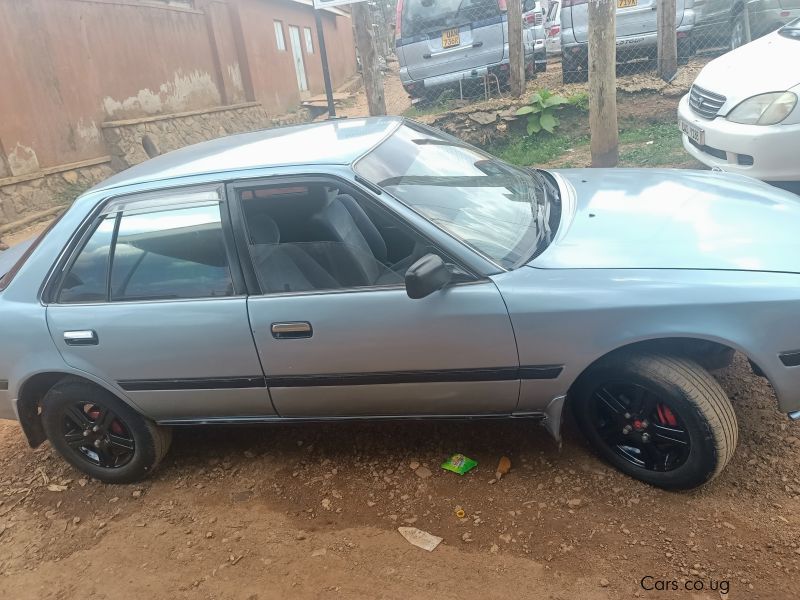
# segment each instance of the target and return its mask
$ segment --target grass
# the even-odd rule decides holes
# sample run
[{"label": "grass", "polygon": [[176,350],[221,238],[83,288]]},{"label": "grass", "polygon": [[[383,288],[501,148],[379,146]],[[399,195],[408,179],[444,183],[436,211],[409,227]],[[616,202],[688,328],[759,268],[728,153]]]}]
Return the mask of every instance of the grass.
[{"label": "grass", "polygon": [[403,112],[403,116],[413,118],[422,116],[435,115],[441,114],[449,111],[456,107],[454,101],[450,100],[433,103],[419,103],[411,106]]},{"label": "grass", "polygon": [[427,101],[421,101],[414,104],[403,112],[403,116],[411,118],[422,116],[442,114],[451,110],[457,106],[455,95],[455,91],[451,89],[444,89],[435,100]]},{"label": "grass", "polygon": [[673,166],[693,162],[683,149],[680,131],[676,125],[671,123],[651,124],[626,131],[620,134],[620,165],[642,167]]},{"label": "grass", "polygon": [[561,135],[544,135],[540,135],[521,137],[514,137],[507,143],[490,147],[489,152],[512,164],[525,166],[546,163],[562,155],[570,148],[577,144],[584,143],[588,144],[588,140],[577,140]]},{"label": "grass", "polygon": [[[694,162],[683,150],[680,133],[675,123],[649,123],[630,126],[620,133],[620,166],[631,167],[685,166]],[[589,138],[585,136],[578,138],[570,137],[558,132],[554,135],[540,134],[533,136],[512,136],[507,142],[490,147],[489,151],[510,163],[525,166],[546,164],[563,168],[587,165],[574,163],[578,157],[584,157],[588,163]],[[573,151],[566,156],[568,150]]]}]

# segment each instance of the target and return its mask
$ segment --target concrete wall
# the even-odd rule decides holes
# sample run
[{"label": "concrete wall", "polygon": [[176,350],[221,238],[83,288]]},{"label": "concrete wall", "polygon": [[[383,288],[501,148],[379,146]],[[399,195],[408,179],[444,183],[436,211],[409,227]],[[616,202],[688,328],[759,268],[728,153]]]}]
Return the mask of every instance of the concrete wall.
[{"label": "concrete wall", "polygon": [[[93,158],[105,154],[100,125],[105,121],[172,113],[259,100],[270,114],[279,114],[296,107],[300,100],[289,42],[288,24],[312,28],[315,53],[308,55],[303,43],[304,62],[312,93],[321,93],[323,84],[313,13],[309,6],[287,0],[194,0],[192,9],[140,0],[0,0],[0,56],[3,62],[0,83],[0,177],[25,175],[46,167]],[[356,72],[355,55],[349,18],[324,13],[334,85],[339,85]],[[277,51],[273,25],[275,18],[284,22],[287,51]]]},{"label": "concrete wall", "polygon": [[[107,123],[176,115],[173,129],[161,122],[155,133],[173,131],[163,149],[172,149],[176,140],[208,139],[209,126],[217,133],[229,131],[224,117],[186,119],[183,112],[209,112],[255,102],[261,105],[246,112],[260,117],[235,120],[232,130],[239,131],[242,123],[263,127],[286,121],[273,118],[297,109],[301,96],[297,86],[287,25],[299,26],[310,93],[322,93],[323,83],[313,11],[310,5],[290,0],[192,0],[167,2],[160,0],[0,0],[0,198],[5,198],[0,224],[23,214],[27,202],[38,211],[49,201],[36,190],[55,185],[63,181],[71,192],[111,169],[120,169],[131,161],[119,161],[119,149],[109,145]],[[350,18],[327,13],[323,14],[334,86],[341,85],[357,72]],[[283,21],[287,51],[277,51],[273,20]],[[304,46],[303,27],[312,28],[314,48],[310,55]],[[56,175],[77,169],[79,176],[77,184]],[[201,124],[200,131],[177,132],[193,123]],[[65,194],[51,193],[52,204],[61,202]],[[128,149],[126,156],[142,156]],[[289,120],[306,117],[303,112]]]}]

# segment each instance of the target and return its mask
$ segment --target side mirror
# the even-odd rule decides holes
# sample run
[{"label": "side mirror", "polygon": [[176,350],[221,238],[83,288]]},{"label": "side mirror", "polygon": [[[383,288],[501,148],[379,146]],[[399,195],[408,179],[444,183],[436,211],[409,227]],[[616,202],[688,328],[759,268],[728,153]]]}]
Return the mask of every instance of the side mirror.
[{"label": "side mirror", "polygon": [[451,281],[452,275],[442,258],[434,254],[426,254],[409,267],[405,275],[405,285],[408,296],[413,299],[421,299],[441,289]]}]

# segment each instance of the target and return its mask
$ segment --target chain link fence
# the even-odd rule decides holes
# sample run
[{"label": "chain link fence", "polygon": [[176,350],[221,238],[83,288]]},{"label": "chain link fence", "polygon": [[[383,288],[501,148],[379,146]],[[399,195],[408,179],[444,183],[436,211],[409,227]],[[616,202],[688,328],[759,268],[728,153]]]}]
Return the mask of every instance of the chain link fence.
[{"label": "chain link fence", "polygon": [[[561,84],[583,83],[588,79],[589,0],[390,0],[385,4],[375,4],[380,11],[375,20],[385,23],[386,30],[394,30],[394,46],[400,65],[400,77],[406,91],[417,103],[446,106],[453,101],[460,103],[504,95],[509,91],[508,2],[521,2],[526,79],[533,79],[540,73],[555,69],[561,72]],[[658,17],[660,11],[675,11],[674,30],[678,69],[689,63],[697,65],[776,29],[800,11],[800,0],[613,0],[616,5],[616,71],[619,78],[659,72],[659,60],[670,60],[659,56],[659,35],[665,41],[664,22],[672,24],[672,20]],[[390,21],[387,11],[394,12],[394,24]],[[794,3],[795,9],[784,8]]]},{"label": "chain link fence", "polygon": [[[508,34],[508,7],[505,0],[397,0],[394,29],[396,53],[401,66],[400,75],[404,88],[415,102],[425,104],[446,104],[452,101],[465,102],[505,95],[510,89]],[[533,79],[537,73],[546,70],[548,64],[545,47],[546,32],[544,25],[545,10],[542,0],[521,0],[521,12],[525,73],[526,79]]]},{"label": "chain link fence", "polygon": [[[659,28],[664,24],[658,17],[659,11],[675,11],[674,23],[678,65],[686,64],[693,58],[706,61],[776,29],[790,18],[790,11],[782,10],[778,0],[755,1],[731,0],[616,0],[616,15],[617,75],[623,77],[657,69],[659,60],[669,60],[658,55],[659,36],[665,39],[668,34]],[[559,22],[556,26],[562,54],[563,79],[565,83],[585,81],[588,75],[588,0],[551,0],[551,6],[560,4],[555,11]],[[790,3],[794,0],[780,0]]]}]

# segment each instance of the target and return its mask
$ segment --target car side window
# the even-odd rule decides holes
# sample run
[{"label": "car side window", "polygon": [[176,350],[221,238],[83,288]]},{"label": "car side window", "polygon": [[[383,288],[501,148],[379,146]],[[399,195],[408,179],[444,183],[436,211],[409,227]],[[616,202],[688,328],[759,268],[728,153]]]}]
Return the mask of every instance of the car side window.
[{"label": "car side window", "polygon": [[99,302],[105,301],[107,297],[108,266],[115,221],[115,215],[107,215],[102,218],[91,236],[77,257],[63,280],[57,302],[64,303]]},{"label": "car side window", "polygon": [[239,190],[239,197],[244,217],[251,258],[263,293],[298,292],[403,285],[406,270],[423,255],[437,251],[427,241],[395,216],[357,194],[337,185],[315,184],[268,186]]},{"label": "car side window", "polygon": [[229,296],[234,292],[223,237],[219,203],[206,206],[182,207],[146,212],[122,213],[114,252],[111,273],[111,301],[193,298]]},{"label": "car side window", "polygon": [[218,297],[232,296],[234,291],[224,240],[219,202],[149,206],[145,203],[121,205],[119,210],[104,216],[64,278],[57,300],[62,303],[125,301]]}]

